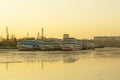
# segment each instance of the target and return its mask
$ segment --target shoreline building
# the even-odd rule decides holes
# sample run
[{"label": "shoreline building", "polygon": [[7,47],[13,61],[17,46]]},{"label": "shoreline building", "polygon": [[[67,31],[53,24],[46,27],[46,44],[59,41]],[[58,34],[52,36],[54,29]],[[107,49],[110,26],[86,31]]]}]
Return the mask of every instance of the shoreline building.
[{"label": "shoreline building", "polygon": [[96,36],[95,38],[94,36],[94,41],[97,45],[101,46],[110,47],[120,47],[120,36]]}]

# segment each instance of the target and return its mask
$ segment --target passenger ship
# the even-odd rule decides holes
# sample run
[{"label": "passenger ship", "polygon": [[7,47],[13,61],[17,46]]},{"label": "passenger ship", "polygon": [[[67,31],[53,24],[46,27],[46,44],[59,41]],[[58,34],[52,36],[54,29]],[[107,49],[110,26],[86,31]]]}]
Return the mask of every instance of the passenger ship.
[{"label": "passenger ship", "polygon": [[61,41],[62,40],[53,38],[50,38],[43,40],[41,43],[40,47],[42,51],[52,51],[61,50]]},{"label": "passenger ship", "polygon": [[36,40],[32,38],[28,38],[30,39],[25,39],[22,41],[18,42],[17,46],[20,51],[29,51],[40,50],[40,41]]},{"label": "passenger ship", "polygon": [[18,43],[17,46],[20,51],[31,51],[35,50],[48,51],[54,51],[58,50],[67,51],[72,51],[83,50],[90,49],[94,49],[94,44],[91,43],[91,42],[84,40],[79,40],[74,38],[66,37],[64,38],[62,39],[64,40],[53,38],[49,38],[42,40],[28,39],[23,40]]},{"label": "passenger ship", "polygon": [[82,48],[82,46],[80,42],[78,42],[80,41],[74,38],[64,38],[62,42],[62,50],[64,51],[68,51],[81,50]]}]

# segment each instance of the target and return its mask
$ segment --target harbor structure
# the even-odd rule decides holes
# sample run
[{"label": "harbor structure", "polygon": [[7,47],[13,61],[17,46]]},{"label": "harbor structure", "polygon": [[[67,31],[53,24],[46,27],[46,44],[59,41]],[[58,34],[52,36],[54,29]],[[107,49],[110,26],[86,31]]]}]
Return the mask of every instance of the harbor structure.
[{"label": "harbor structure", "polygon": [[96,36],[95,38],[94,36],[94,41],[96,45],[102,47],[100,46],[109,47],[120,47],[120,36]]},{"label": "harbor structure", "polygon": [[63,34],[63,39],[69,38],[69,34]]},{"label": "harbor structure", "polygon": [[29,33],[27,33],[27,38],[29,38]]},{"label": "harbor structure", "polygon": [[9,41],[9,36],[8,27],[6,27],[6,40]]},{"label": "harbor structure", "polygon": [[114,41],[112,40],[116,41],[120,41],[120,36],[97,36],[93,38],[95,39],[93,40],[98,41]]},{"label": "harbor structure", "polygon": [[44,28],[41,29],[41,35],[42,33],[41,38],[43,41],[44,39]]},{"label": "harbor structure", "polygon": [[52,38],[48,38],[40,40],[30,39],[29,38],[19,42],[17,46],[19,50],[34,50],[49,51],[54,51],[58,50],[67,51],[73,51],[87,49],[93,49],[93,47],[90,43],[90,42],[86,40],[87,41],[77,39],[69,36],[69,34],[64,34],[63,37],[63,39]]},{"label": "harbor structure", "polygon": [[37,36],[37,40],[40,40],[40,33],[38,31]]}]

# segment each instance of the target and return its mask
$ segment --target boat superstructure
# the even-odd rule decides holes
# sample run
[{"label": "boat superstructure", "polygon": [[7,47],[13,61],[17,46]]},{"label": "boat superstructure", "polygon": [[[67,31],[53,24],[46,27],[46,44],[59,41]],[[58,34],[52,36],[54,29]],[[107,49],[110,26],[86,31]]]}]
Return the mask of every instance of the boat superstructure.
[{"label": "boat superstructure", "polygon": [[65,34],[63,39],[51,38],[45,38],[40,40],[30,39],[31,38],[25,39],[19,42],[17,46],[19,50],[34,50],[49,51],[54,51],[58,50],[67,51],[72,51],[83,50],[90,49],[94,49],[94,44],[90,42],[92,41],[85,40],[81,40],[71,37],[70,38],[68,34]]},{"label": "boat superstructure", "polygon": [[64,38],[62,42],[62,50],[65,51],[70,51],[77,50],[81,50],[82,46],[80,42],[78,42],[80,41],[74,38]]},{"label": "boat superstructure", "polygon": [[41,43],[40,47],[42,51],[48,51],[61,50],[61,41],[62,40],[53,38],[50,38],[43,40]]},{"label": "boat superstructure", "polygon": [[40,50],[40,41],[33,39],[25,39],[23,40],[19,42],[18,42],[17,46],[20,51],[24,51],[33,50]]}]

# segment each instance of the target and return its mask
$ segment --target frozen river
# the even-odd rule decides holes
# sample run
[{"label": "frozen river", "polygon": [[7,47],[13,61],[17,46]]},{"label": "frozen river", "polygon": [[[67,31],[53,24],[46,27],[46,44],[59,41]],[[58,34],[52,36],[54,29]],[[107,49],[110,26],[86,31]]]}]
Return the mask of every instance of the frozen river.
[{"label": "frozen river", "polygon": [[120,80],[120,48],[104,48],[102,49],[77,51],[22,51],[14,50],[0,49],[0,80]]}]

